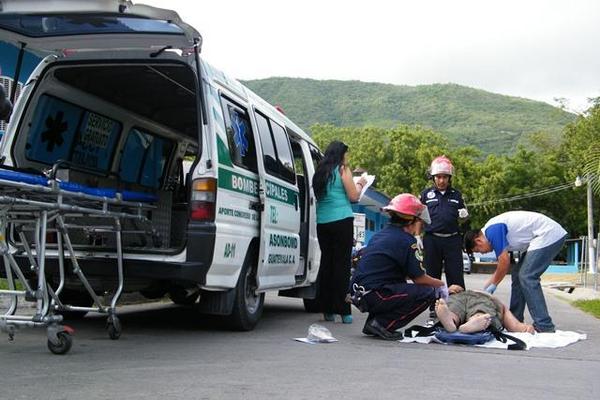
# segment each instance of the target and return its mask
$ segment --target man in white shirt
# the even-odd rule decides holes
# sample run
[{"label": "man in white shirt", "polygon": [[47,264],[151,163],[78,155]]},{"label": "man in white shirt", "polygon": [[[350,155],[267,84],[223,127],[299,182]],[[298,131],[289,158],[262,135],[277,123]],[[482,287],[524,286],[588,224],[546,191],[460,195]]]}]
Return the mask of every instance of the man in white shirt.
[{"label": "man in white shirt", "polygon": [[481,230],[468,231],[464,238],[464,246],[467,253],[478,252],[485,253],[493,250],[498,258],[498,265],[493,275],[486,282],[483,289],[492,294],[510,269],[510,251],[516,251],[525,252],[521,257],[517,265],[513,267],[511,274],[512,280],[511,291],[510,310],[519,321],[523,322],[525,305],[527,306],[534,323],[537,332],[554,332],[555,328],[547,308],[540,282],[540,278],[563,246],[567,233],[559,223],[540,213],[525,211],[511,211],[499,215],[489,220]]}]

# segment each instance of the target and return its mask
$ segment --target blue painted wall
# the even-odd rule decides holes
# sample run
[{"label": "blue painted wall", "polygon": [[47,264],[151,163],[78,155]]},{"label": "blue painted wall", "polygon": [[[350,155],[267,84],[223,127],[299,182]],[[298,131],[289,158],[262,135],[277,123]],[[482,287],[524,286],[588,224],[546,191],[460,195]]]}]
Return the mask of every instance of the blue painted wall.
[{"label": "blue painted wall", "polygon": [[377,212],[373,211],[369,208],[358,204],[353,205],[354,213],[361,213],[365,214],[366,219],[365,228],[365,241],[364,245],[367,245],[369,241],[373,234],[380,230],[388,223],[389,217],[385,214],[381,212]]}]

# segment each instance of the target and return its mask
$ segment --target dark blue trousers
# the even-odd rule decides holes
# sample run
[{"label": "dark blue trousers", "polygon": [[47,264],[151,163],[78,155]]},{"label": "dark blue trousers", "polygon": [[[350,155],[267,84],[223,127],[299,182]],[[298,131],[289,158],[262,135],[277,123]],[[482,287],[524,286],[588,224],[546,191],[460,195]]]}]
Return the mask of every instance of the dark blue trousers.
[{"label": "dark blue trousers", "polygon": [[426,234],[423,241],[424,247],[424,264],[427,270],[427,274],[434,278],[441,279],[442,271],[444,271],[446,276],[446,282],[448,286],[456,284],[466,289],[464,281],[462,254],[462,240],[461,235],[456,235],[449,237],[439,237],[432,234]]},{"label": "dark blue trousers", "polygon": [[369,313],[368,320],[374,319],[382,326],[390,331],[394,331],[406,325],[436,301],[435,288],[415,284],[403,283],[396,283],[394,284],[388,284],[372,290],[365,297]]}]

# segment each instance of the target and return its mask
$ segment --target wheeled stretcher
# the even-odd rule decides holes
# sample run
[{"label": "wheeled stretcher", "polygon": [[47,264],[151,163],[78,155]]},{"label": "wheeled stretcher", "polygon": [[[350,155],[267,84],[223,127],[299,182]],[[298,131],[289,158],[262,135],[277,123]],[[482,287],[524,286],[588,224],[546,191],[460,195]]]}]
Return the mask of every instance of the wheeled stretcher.
[{"label": "wheeled stretcher", "polygon": [[[64,354],[71,348],[73,329],[63,324],[62,312],[82,312],[93,311],[106,314],[108,335],[112,339],[119,339],[122,327],[116,314],[116,306],[123,289],[123,258],[122,235],[131,234],[153,236],[154,232],[147,216],[157,199],[154,194],[109,188],[94,188],[79,184],[55,179],[56,168],[47,176],[0,168],[0,251],[4,264],[4,271],[0,273],[6,277],[8,288],[0,291],[0,297],[9,297],[4,315],[0,315],[0,330],[8,334],[10,341],[19,327],[47,327],[48,349],[55,354]],[[81,265],[85,261],[86,253],[75,249],[70,236],[75,231],[80,231],[92,238],[98,234],[114,234],[115,251],[110,252],[114,258],[117,287],[104,299],[97,294],[83,272]],[[69,304],[60,298],[65,286],[65,266],[70,263],[73,273],[94,302],[90,307]],[[58,266],[58,279],[47,279],[46,261],[48,257],[56,257]],[[35,302],[34,315],[27,315],[19,305],[19,297],[26,302]],[[128,231],[121,228],[124,220],[137,221],[138,230]],[[27,261],[18,263],[16,256]]]}]

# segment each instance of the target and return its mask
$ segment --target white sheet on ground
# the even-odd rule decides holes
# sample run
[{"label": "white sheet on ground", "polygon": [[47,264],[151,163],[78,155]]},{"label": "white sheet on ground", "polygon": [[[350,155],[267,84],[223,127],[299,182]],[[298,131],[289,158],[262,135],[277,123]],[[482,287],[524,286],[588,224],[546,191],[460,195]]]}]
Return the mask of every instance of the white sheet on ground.
[{"label": "white sheet on ground", "polygon": [[[508,334],[524,341],[527,345],[527,350],[534,347],[545,348],[556,348],[563,347],[581,340],[587,339],[587,334],[570,331],[562,331],[558,330],[554,333],[538,333],[534,334],[515,332],[505,332]],[[421,337],[410,338],[406,337],[399,342],[406,343],[430,343],[435,341],[433,336]],[[508,345],[513,342],[503,343],[494,339],[486,344],[474,345],[478,347],[506,349]]]}]

